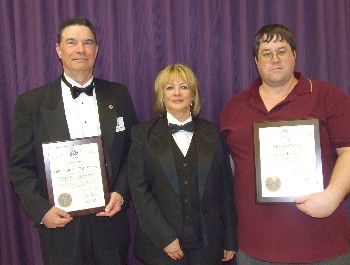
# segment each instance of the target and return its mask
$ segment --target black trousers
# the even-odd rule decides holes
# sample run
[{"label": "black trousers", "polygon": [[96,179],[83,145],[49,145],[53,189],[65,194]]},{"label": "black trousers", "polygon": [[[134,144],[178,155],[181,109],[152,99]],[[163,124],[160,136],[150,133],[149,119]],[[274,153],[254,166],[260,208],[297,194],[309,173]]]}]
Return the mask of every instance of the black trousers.
[{"label": "black trousers", "polygon": [[206,251],[204,247],[199,247],[201,248],[196,248],[184,249],[184,257],[178,260],[174,260],[169,257],[165,252],[160,255],[156,263],[150,263],[146,265],[218,265],[223,263],[219,260],[217,264],[207,264],[206,261]]},{"label": "black trousers", "polygon": [[[128,242],[120,242],[115,233],[111,233],[111,235],[101,234],[98,228],[99,222],[97,218],[108,218],[106,217],[97,217],[90,215],[87,216],[77,217],[71,222],[77,222],[79,219],[79,227],[73,224],[69,224],[63,229],[61,228],[49,229],[41,225],[39,228],[42,256],[45,265],[85,265],[89,264],[100,265],[123,265],[127,264],[128,246]],[[71,237],[74,233],[75,237]]]}]

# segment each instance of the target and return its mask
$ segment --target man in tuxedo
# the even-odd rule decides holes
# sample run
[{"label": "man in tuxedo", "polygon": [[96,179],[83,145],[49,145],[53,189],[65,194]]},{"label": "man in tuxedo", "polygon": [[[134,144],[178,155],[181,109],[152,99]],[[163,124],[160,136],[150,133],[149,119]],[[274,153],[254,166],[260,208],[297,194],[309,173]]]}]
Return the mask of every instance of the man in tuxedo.
[{"label": "man in tuxedo", "polygon": [[[34,222],[39,225],[39,233],[44,264],[85,264],[93,259],[96,264],[126,264],[128,243],[130,238],[126,208],[129,197],[127,174],[127,157],[130,144],[130,134],[131,126],[137,122],[135,111],[131,98],[126,87],[122,85],[93,77],[93,69],[98,51],[95,28],[90,21],[82,17],[74,17],[66,20],[59,26],[57,36],[56,51],[62,62],[64,73],[54,82],[38,88],[19,96],[15,106],[10,166],[9,171],[10,179],[25,211]],[[49,203],[43,160],[42,143],[60,141],[93,136],[102,136],[109,185],[110,199],[104,210],[94,215],[88,215],[72,217],[69,213]]]}]

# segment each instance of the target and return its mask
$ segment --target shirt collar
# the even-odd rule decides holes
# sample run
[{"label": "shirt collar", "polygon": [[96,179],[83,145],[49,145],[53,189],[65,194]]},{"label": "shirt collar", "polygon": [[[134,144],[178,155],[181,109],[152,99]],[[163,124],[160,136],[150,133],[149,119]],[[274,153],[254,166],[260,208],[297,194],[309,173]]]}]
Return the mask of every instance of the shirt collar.
[{"label": "shirt collar", "polygon": [[[303,76],[300,72],[294,72],[294,75],[298,82],[290,93],[287,97],[286,100],[294,100],[298,97],[296,96],[303,94],[310,93],[312,92],[310,80],[309,80]],[[259,88],[262,83],[262,81],[261,77],[259,77],[253,82],[252,86],[253,90],[252,88],[248,93],[247,98],[248,101],[254,102],[253,101],[257,102],[261,101],[261,98],[259,92]]]},{"label": "shirt collar", "polygon": [[68,82],[73,86],[81,87],[85,87],[89,85],[90,85],[93,80],[93,76],[84,84],[82,85],[76,82],[76,81],[69,77],[65,74],[64,75],[65,77]]},{"label": "shirt collar", "polygon": [[185,124],[191,121],[192,121],[192,117],[190,112],[190,116],[183,122],[178,121],[171,113],[167,112],[167,116],[168,124],[170,123],[174,124],[181,125]]}]

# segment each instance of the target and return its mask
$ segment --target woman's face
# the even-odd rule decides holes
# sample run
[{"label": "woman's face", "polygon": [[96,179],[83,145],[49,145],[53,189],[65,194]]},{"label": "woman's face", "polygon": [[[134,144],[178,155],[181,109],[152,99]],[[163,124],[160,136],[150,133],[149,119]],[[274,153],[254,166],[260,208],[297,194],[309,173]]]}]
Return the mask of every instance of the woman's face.
[{"label": "woman's face", "polygon": [[163,99],[166,110],[170,113],[177,119],[180,121],[185,121],[189,117],[190,113],[190,107],[192,99],[193,99],[192,92],[187,83],[187,82],[180,78],[170,81],[164,86],[163,91]]}]

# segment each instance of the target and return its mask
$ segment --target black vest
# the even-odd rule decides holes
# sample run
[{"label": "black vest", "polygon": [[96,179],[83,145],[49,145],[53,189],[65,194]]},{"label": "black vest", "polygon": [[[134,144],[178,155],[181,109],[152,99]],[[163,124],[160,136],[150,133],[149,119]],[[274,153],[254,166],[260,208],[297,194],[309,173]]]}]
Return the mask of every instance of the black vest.
[{"label": "black vest", "polygon": [[194,134],[185,158],[172,136],[172,142],[175,162],[177,173],[180,189],[183,213],[183,232],[182,244],[184,248],[201,247],[203,244],[200,211],[200,201],[198,189],[198,158],[196,150],[195,135]]}]

